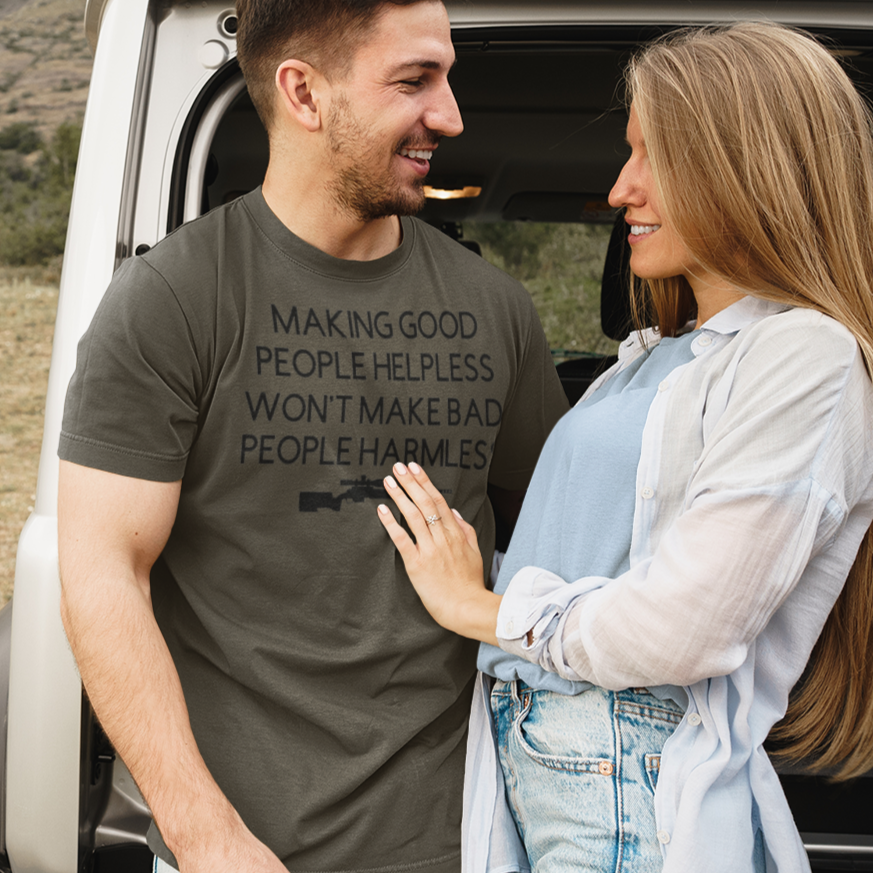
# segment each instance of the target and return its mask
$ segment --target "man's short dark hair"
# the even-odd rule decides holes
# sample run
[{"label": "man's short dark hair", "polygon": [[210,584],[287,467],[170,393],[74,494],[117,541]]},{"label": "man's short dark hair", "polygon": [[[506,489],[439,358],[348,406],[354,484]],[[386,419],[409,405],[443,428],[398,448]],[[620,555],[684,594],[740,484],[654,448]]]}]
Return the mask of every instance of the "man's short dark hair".
[{"label": "man's short dark hair", "polygon": [[425,0],[236,0],[238,21],[237,44],[238,59],[247,83],[250,95],[262,121],[269,132],[275,107],[275,73],[280,63],[291,58],[307,62],[329,78],[341,77],[349,72],[357,49],[373,28],[379,11],[386,5],[411,5]]}]

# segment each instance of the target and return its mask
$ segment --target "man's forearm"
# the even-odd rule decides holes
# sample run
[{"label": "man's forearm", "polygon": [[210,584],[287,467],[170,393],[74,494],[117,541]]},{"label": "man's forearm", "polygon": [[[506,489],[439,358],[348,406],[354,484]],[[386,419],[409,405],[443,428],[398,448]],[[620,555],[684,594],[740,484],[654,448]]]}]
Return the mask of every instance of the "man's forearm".
[{"label": "man's forearm", "polygon": [[61,461],[58,512],[63,622],[85,686],[99,720],[138,784],[168,847],[173,851],[183,873],[213,873],[218,869],[232,869],[240,873],[287,873],[275,855],[250,832],[209,773],[195,742],[179,676],[153,613],[150,594],[150,570],[167,542],[175,520],[181,484],[139,480]]},{"label": "man's forearm", "polygon": [[179,677],[152,612],[147,590],[130,576],[126,579],[101,577],[100,571],[66,570],[61,614],[88,695],[105,732],[130,770],[151,809],[165,841],[174,852],[196,851],[200,836],[219,828],[227,828],[236,815],[212,778],[198,750],[191,728]]},{"label": "man's forearm", "polygon": [[[61,461],[59,482],[58,539],[62,587],[61,609],[63,621],[85,688],[101,724],[138,784],[168,847],[175,853],[184,873],[210,870],[231,858],[240,859],[240,870],[282,870],[277,859],[252,837],[213,779],[200,754],[194,738],[178,673],[154,616],[150,596],[150,570],[165,545],[174,524],[181,483],[153,482],[126,477]],[[246,865],[245,860],[264,854],[267,862]]]}]

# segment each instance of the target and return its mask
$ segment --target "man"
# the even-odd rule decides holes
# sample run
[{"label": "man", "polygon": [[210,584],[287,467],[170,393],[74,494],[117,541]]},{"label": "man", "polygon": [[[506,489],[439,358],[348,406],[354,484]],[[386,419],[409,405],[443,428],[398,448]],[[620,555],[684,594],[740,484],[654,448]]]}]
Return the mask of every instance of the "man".
[{"label": "man", "polygon": [[545,437],[565,406],[535,312],[521,287],[437,231],[407,217],[423,205],[422,184],[439,139],[461,133],[461,119],[446,77],[455,59],[441,1],[239,0],[239,56],[253,99],[269,132],[271,155],[264,187],[181,228],[146,254],[123,263],[82,342],[67,401],[61,443],[59,526],[64,621],[92,706],[150,805],[155,822],[149,842],[161,860],[185,872],[246,871],[458,870],[461,781],[475,646],[441,630],[424,612],[376,515],[382,479],[397,461],[417,461],[490,546],[495,526],[485,489],[523,490]]}]

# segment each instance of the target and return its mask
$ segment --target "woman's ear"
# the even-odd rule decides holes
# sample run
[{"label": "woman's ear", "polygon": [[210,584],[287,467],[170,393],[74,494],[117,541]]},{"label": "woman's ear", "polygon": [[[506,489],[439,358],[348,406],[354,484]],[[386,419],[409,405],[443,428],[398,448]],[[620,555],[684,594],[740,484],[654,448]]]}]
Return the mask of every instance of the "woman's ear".
[{"label": "woman's ear", "polygon": [[279,95],[281,109],[307,131],[314,132],[320,128],[322,123],[321,90],[325,80],[309,63],[293,59],[285,60],[277,69],[275,81]]}]

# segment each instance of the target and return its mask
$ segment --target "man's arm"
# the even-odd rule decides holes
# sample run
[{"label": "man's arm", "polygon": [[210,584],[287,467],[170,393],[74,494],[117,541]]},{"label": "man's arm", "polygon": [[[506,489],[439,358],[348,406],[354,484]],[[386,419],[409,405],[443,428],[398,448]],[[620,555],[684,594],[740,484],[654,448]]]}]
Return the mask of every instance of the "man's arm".
[{"label": "man's arm", "polygon": [[61,461],[59,493],[59,552],[62,586],[61,609],[64,626],[92,705],[104,729],[139,786],[168,847],[173,851],[183,873],[212,873],[217,869],[282,873],[286,870],[276,856],[251,834],[209,773],[194,739],[178,674],[152,611],[149,573],[168,538],[175,519],[181,483],[163,483],[125,477]]}]

